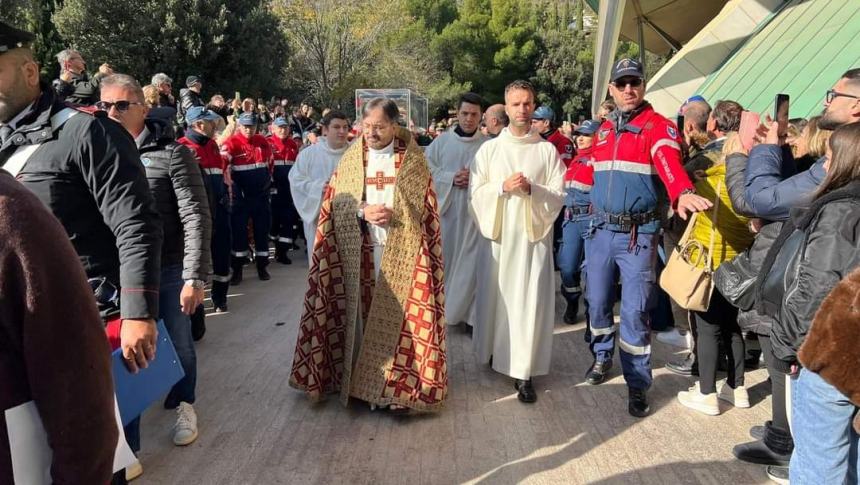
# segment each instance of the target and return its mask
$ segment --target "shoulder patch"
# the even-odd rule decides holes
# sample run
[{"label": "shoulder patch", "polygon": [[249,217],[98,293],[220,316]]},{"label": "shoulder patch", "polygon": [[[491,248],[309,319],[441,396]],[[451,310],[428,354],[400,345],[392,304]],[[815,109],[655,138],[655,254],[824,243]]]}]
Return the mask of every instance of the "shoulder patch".
[{"label": "shoulder patch", "polygon": [[141,157],[141,162],[144,167],[148,167],[152,164],[152,160],[150,158],[144,157],[142,159]]},{"label": "shoulder patch", "polygon": [[677,137],[677,133],[674,127],[670,126],[672,125],[667,125],[667,133],[672,139],[676,139]]},{"label": "shoulder patch", "polygon": [[570,154],[573,153],[573,145],[569,143],[565,145],[565,149],[566,153]]},{"label": "shoulder patch", "polygon": [[600,129],[602,130],[598,131],[598,140],[602,141],[606,139],[608,135],[609,131],[609,129]]},{"label": "shoulder patch", "polygon": [[645,130],[649,130],[653,128],[653,123],[649,121],[649,122],[646,123],[643,128]]}]

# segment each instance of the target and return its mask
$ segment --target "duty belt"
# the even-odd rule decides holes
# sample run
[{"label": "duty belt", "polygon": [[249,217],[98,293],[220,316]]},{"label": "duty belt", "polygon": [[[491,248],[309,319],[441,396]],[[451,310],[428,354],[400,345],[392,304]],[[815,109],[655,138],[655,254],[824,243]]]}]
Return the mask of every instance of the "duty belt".
[{"label": "duty belt", "polygon": [[590,206],[574,206],[572,207],[565,207],[564,214],[565,216],[565,220],[572,220],[574,216],[588,214],[592,211]]},{"label": "duty belt", "polygon": [[268,168],[268,164],[261,162],[256,163],[244,165],[232,165],[233,171],[247,171],[256,169],[261,168]]},{"label": "duty belt", "polygon": [[275,160],[274,163],[275,166],[290,166],[294,165],[295,161],[291,160]]},{"label": "duty belt", "polygon": [[599,213],[598,217],[604,221],[612,225],[619,225],[622,232],[630,231],[633,227],[647,224],[651,222],[660,220],[660,215],[656,210],[647,212],[628,214],[619,214]]}]

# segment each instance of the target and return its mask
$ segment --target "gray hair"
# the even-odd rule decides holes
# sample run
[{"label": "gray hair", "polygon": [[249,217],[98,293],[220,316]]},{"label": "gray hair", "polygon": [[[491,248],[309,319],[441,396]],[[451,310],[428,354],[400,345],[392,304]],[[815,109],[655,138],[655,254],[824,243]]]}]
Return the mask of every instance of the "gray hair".
[{"label": "gray hair", "polygon": [[67,62],[76,54],[80,55],[80,53],[73,49],[66,49],[56,54],[56,58],[62,70],[66,62]]},{"label": "gray hair", "polygon": [[102,79],[100,85],[100,89],[104,90],[107,87],[116,87],[126,89],[132,91],[141,103],[145,101],[144,92],[139,82],[132,76],[125,74],[112,74]]},{"label": "gray hair", "polygon": [[381,108],[388,119],[391,123],[398,124],[400,117],[400,111],[396,103],[391,99],[383,97],[376,97],[365,103],[362,109],[362,117],[366,117],[369,113],[371,111],[378,108]]},{"label": "gray hair", "polygon": [[164,73],[158,73],[153,76],[151,82],[153,86],[159,87],[163,84],[168,84],[173,85],[173,80],[169,76]]}]

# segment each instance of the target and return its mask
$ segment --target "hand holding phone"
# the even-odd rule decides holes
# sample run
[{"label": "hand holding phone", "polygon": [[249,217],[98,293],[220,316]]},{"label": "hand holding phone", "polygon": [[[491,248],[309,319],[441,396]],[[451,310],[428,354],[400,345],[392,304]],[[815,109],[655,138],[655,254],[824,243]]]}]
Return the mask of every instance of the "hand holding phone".
[{"label": "hand holding phone", "polygon": [[739,129],[739,135],[741,143],[745,151],[748,153],[754,145],[760,123],[760,114],[748,111],[742,111]]}]

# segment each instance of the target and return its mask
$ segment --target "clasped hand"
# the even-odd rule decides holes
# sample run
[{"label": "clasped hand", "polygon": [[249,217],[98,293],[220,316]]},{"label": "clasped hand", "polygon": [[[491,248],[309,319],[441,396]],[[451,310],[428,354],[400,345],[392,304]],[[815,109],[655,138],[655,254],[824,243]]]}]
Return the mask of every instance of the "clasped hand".
[{"label": "clasped hand", "polygon": [[390,208],[388,208],[383,204],[364,205],[364,218],[366,222],[378,226],[382,226],[386,225],[390,222],[393,212]]},{"label": "clasped hand", "polygon": [[526,176],[521,172],[517,172],[504,181],[503,190],[506,193],[511,193],[517,191],[519,191],[525,194],[530,194],[531,188],[530,183]]}]

